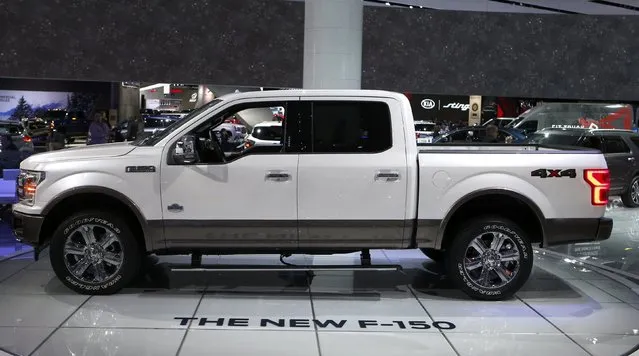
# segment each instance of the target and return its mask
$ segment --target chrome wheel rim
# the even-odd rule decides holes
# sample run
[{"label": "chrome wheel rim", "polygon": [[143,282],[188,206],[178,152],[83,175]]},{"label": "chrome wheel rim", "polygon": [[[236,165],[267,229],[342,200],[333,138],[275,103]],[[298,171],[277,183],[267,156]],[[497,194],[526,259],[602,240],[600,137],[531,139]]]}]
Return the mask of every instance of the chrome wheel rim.
[{"label": "chrome wheel rim", "polygon": [[639,204],[639,180],[636,180],[632,183],[631,188],[631,198],[634,204]]},{"label": "chrome wheel rim", "polygon": [[505,234],[497,231],[487,231],[474,238],[469,244],[466,249],[463,265],[464,270],[471,282],[482,289],[499,289],[511,282],[518,275],[520,264],[520,253],[517,246],[511,238]]},{"label": "chrome wheel rim", "polygon": [[100,225],[88,224],[80,226],[71,232],[66,238],[63,250],[65,264],[68,271],[77,279],[88,284],[100,284],[113,278],[120,270],[123,264],[123,247],[118,235],[111,230]]}]

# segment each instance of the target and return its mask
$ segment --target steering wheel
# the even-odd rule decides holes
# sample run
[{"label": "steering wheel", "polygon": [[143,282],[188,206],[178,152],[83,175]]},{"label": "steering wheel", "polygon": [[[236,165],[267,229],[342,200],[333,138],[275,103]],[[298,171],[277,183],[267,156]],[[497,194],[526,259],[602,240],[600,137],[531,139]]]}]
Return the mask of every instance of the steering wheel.
[{"label": "steering wheel", "polygon": [[211,129],[208,134],[209,138],[205,140],[204,144],[204,148],[214,154],[218,160],[218,161],[222,163],[226,161],[224,152],[222,151],[221,146],[216,137],[215,133],[213,129]]}]

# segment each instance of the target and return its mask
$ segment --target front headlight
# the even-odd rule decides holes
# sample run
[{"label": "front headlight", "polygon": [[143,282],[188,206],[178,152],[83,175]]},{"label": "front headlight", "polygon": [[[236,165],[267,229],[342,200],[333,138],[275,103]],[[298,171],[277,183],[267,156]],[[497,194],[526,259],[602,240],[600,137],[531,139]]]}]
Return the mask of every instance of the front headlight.
[{"label": "front headlight", "polygon": [[35,198],[37,187],[45,178],[45,172],[37,171],[21,170],[21,171],[17,179],[17,196],[20,203],[28,205],[33,205],[35,201]]}]

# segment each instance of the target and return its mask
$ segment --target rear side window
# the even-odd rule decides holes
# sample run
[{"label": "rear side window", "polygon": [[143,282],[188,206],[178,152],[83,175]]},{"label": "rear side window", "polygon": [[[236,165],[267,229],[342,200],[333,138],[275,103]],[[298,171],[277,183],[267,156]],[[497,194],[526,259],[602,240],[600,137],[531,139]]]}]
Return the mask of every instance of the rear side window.
[{"label": "rear side window", "polygon": [[523,122],[516,128],[523,130],[527,132],[534,132],[538,130],[538,124],[537,120],[528,120]]},{"label": "rear side window", "polygon": [[375,153],[384,151],[392,147],[392,135],[390,111],[386,103],[376,102],[319,101],[313,103],[312,111],[313,125],[312,131],[313,135],[313,152],[320,153]]},{"label": "rear side window", "polygon": [[582,144],[580,144],[584,147],[596,149],[603,152],[604,151],[603,144],[601,137],[597,136],[587,136],[582,140]]},{"label": "rear side window", "polygon": [[11,134],[13,135],[20,134],[21,131],[19,126],[10,124],[2,124],[4,125],[0,125],[0,134]]},{"label": "rear side window", "polygon": [[434,131],[435,124],[415,124],[415,130],[418,131],[425,132],[430,131]]},{"label": "rear side window", "polygon": [[629,147],[626,144],[621,137],[617,136],[606,136],[604,139],[604,153],[612,154],[615,153],[629,153],[630,151]]},{"label": "rear side window", "polygon": [[261,140],[281,141],[283,133],[282,126],[257,126],[253,128],[252,136]]},{"label": "rear side window", "polygon": [[639,137],[631,137],[630,139],[633,144],[634,144],[635,148],[639,150]]}]

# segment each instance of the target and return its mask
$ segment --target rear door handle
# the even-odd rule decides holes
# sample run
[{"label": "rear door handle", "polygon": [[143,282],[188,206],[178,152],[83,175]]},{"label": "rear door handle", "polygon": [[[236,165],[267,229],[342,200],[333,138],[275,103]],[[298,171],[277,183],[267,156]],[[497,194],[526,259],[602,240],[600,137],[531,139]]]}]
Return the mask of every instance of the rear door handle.
[{"label": "rear door handle", "polygon": [[375,180],[384,180],[390,182],[394,181],[398,181],[400,179],[400,175],[398,172],[390,171],[378,171],[375,176]]},{"label": "rear door handle", "polygon": [[287,172],[275,171],[269,171],[271,172],[267,172],[266,177],[265,175],[266,180],[276,181],[277,182],[281,182],[290,180],[290,176]]}]

